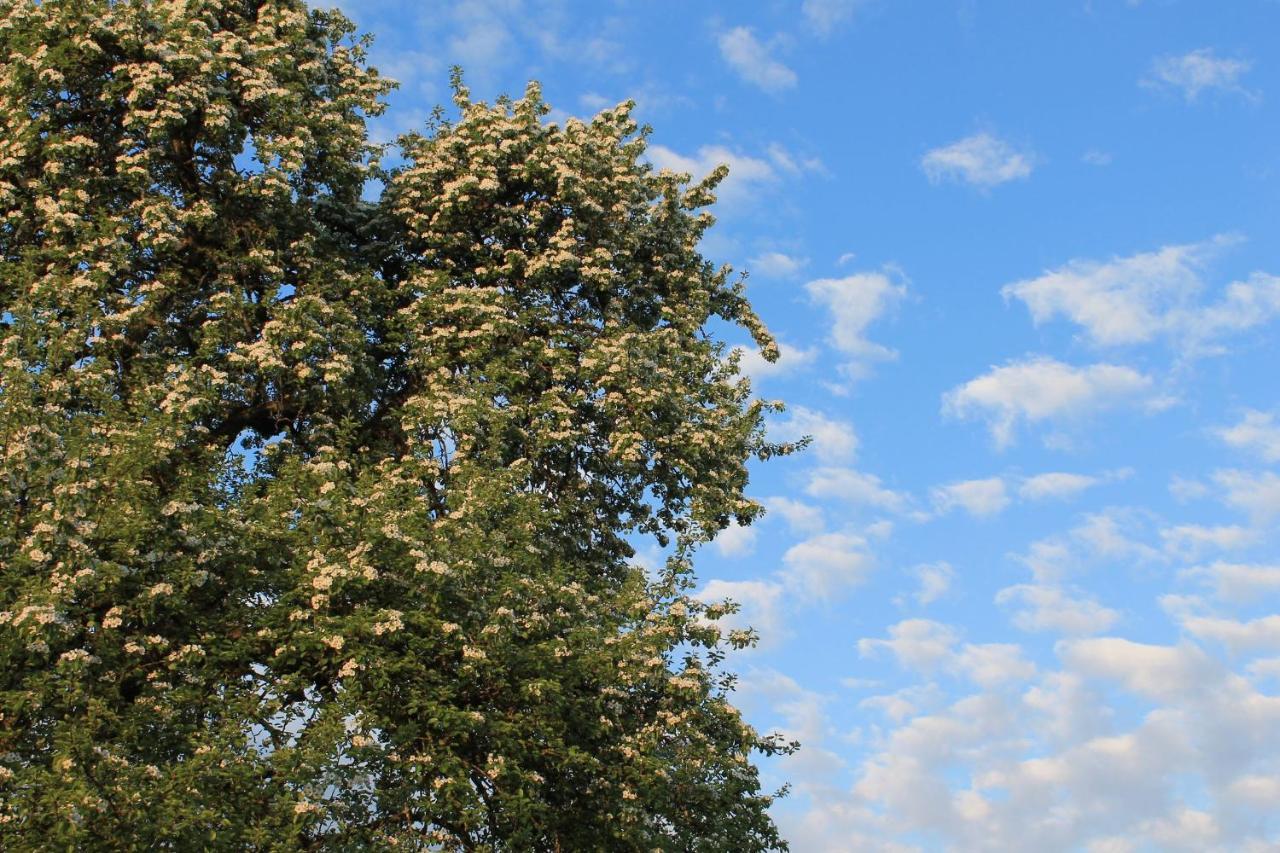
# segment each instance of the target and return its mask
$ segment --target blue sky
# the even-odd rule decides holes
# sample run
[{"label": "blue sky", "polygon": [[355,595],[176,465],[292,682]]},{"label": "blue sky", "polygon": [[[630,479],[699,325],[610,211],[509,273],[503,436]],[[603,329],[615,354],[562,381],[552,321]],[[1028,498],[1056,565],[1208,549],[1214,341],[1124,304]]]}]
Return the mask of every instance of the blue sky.
[{"label": "blue sky", "polygon": [[811,451],[755,469],[750,494],[771,508],[759,525],[726,533],[697,563],[704,596],[737,598],[763,642],[731,663],[743,675],[738,700],[758,727],[782,729],[805,743],[799,755],[765,765],[769,783],[793,785],[775,813],[794,850],[1275,850],[1280,843],[1280,407],[1280,112],[1280,2],[1160,0],[801,0],[753,3],[508,0],[346,2],[343,9],[377,37],[372,61],[403,84],[376,130],[383,139],[414,126],[448,96],[448,66],[460,63],[475,96],[488,99],[538,78],[559,120],[632,98],[652,128],[653,164],[702,174],[723,161],[731,167],[705,254],[749,272],[749,295],[785,349],[777,366],[746,358],[760,392],[791,407],[771,426],[776,436],[815,435]]}]

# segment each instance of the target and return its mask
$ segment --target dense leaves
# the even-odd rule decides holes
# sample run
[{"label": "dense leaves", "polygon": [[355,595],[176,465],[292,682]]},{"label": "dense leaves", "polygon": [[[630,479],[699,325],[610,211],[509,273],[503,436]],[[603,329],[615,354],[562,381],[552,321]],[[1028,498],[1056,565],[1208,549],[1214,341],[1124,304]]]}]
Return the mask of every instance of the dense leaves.
[{"label": "dense leaves", "polygon": [[[458,83],[456,115],[400,140],[402,167],[383,169],[364,129],[390,85],[365,63],[347,20],[288,1],[0,0],[0,584],[0,848],[121,849],[759,850],[781,848],[750,756],[791,748],[751,730],[726,699],[733,680],[718,667],[728,646],[749,644],[749,633],[721,634],[713,607],[690,598],[692,552],[733,519],[747,524],[760,510],[743,496],[747,460],[790,450],[764,440],[763,410],[707,328],[712,319],[745,326],[769,355],[774,347],[729,274],[697,254],[715,182],[651,171],[626,104],[586,122],[550,123],[536,87],[516,102],[474,103]],[[670,546],[667,565],[645,572],[627,543],[642,534]],[[374,202],[361,197],[373,177],[383,188]]]}]

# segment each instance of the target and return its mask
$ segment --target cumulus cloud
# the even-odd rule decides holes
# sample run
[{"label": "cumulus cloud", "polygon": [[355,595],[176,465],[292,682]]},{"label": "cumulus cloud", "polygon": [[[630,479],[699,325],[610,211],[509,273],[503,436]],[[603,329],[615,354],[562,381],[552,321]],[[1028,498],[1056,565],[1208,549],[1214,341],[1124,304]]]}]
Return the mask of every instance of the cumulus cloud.
[{"label": "cumulus cloud", "polygon": [[1196,637],[1222,643],[1235,653],[1259,650],[1280,653],[1280,615],[1275,614],[1247,621],[1240,621],[1224,617],[1184,615],[1181,619],[1183,628]]},{"label": "cumulus cloud", "polygon": [[752,526],[740,526],[735,522],[731,522],[728,527],[718,533],[714,540],[715,546],[720,554],[725,557],[741,557],[749,555],[754,551],[757,535],[756,529]]},{"label": "cumulus cloud", "polygon": [[1232,447],[1250,452],[1267,462],[1280,462],[1280,426],[1272,414],[1254,410],[1246,410],[1238,423],[1233,426],[1219,428],[1214,432],[1223,442]]},{"label": "cumulus cloud", "polygon": [[1061,316],[1079,325],[1088,341],[1100,347],[1142,344],[1161,338],[1170,339],[1191,354],[1216,351],[1213,342],[1229,334],[1242,332],[1266,323],[1280,314],[1280,277],[1256,272],[1245,280],[1229,283],[1214,300],[1203,300],[1207,287],[1204,277],[1208,259],[1234,239],[1222,236],[1200,243],[1167,246],[1158,250],[1105,261],[1075,260],[1037,276],[1006,285],[1001,291],[1006,299],[1017,299],[1026,305],[1037,325]]},{"label": "cumulus cloud", "polygon": [[[1268,821],[1280,799],[1275,770],[1280,757],[1280,697],[1266,695],[1190,641],[1167,646],[1111,636],[1061,640],[1054,647],[1062,669],[1038,670],[1015,644],[963,644],[955,627],[928,620],[906,620],[888,628],[884,637],[863,639],[858,646],[863,655],[888,653],[924,680],[862,701],[861,708],[882,713],[889,726],[874,725],[857,732],[870,753],[853,769],[856,781],[850,791],[828,783],[805,789],[811,801],[802,820],[787,824],[791,838],[819,850],[911,850],[910,840],[928,837],[930,845],[958,850],[1015,849],[1113,851],[1210,849],[1260,851],[1275,847],[1275,826]],[[943,676],[963,677],[981,689],[943,706],[936,680]],[[1259,676],[1280,674],[1274,657],[1251,667]],[[811,729],[829,739],[833,726],[814,724]]]},{"label": "cumulus cloud", "polygon": [[1079,522],[1069,530],[1032,542],[1025,553],[1013,555],[1014,559],[1029,568],[1038,584],[1055,585],[1074,572],[1098,565],[1125,566],[1164,561],[1164,551],[1148,543],[1155,538],[1150,528],[1152,520],[1147,513],[1129,508],[1110,508],[1105,510],[1082,515]]},{"label": "cumulus cloud", "polygon": [[1248,514],[1257,522],[1265,522],[1280,514],[1280,476],[1272,472],[1254,472],[1230,469],[1215,472],[1213,479],[1222,491],[1222,498],[1225,503]]},{"label": "cumulus cloud", "polygon": [[811,437],[813,451],[819,459],[828,462],[848,461],[855,456],[859,442],[852,425],[846,421],[830,417],[818,411],[801,406],[794,406],[788,409],[787,417],[771,423],[770,437],[786,442],[795,442],[806,436]]},{"label": "cumulus cloud", "polygon": [[816,469],[811,474],[805,492],[811,496],[822,498],[836,498],[857,506],[867,506],[893,512],[904,512],[909,506],[909,497],[904,493],[885,488],[877,476],[845,467],[825,467]]},{"label": "cumulus cloud", "polygon": [[943,669],[963,675],[981,686],[991,687],[1013,680],[1027,680],[1035,674],[1036,667],[1025,658],[1020,647],[1013,644],[961,644],[958,632],[950,626],[929,619],[907,619],[888,627],[888,639],[862,638],[856,645],[861,656],[871,656],[882,650],[890,652],[902,667],[927,674]]},{"label": "cumulus cloud", "polygon": [[713,579],[697,595],[698,599],[707,603],[717,603],[728,599],[740,605],[739,612],[723,617],[718,623],[729,629],[752,628],[759,634],[762,647],[785,635],[785,621],[783,617],[783,589],[779,584],[765,580],[740,580],[736,581]]},{"label": "cumulus cloud", "polygon": [[766,511],[774,512],[785,520],[792,533],[821,533],[826,523],[823,519],[822,508],[789,497],[774,496],[761,499]]},{"label": "cumulus cloud", "polygon": [[789,497],[781,496],[770,496],[760,500],[769,512],[775,513],[784,519],[793,533],[818,533],[822,531],[825,523],[821,508]]},{"label": "cumulus cloud", "polygon": [[957,666],[976,684],[989,688],[1012,681],[1026,681],[1036,674],[1036,666],[1026,659],[1021,648],[1017,644],[997,643],[982,644],[966,644],[956,657]]},{"label": "cumulus cloud", "polygon": [[1004,480],[998,476],[990,478],[961,481],[935,487],[931,491],[934,504],[939,513],[946,513],[957,508],[963,509],[973,517],[988,517],[997,515],[1010,504]]},{"label": "cumulus cloud", "polygon": [[878,711],[895,723],[900,723],[905,719],[917,713],[924,702],[936,699],[939,691],[931,685],[915,685],[889,694],[874,695],[860,701],[857,708]]},{"label": "cumulus cloud", "polygon": [[946,595],[950,589],[955,576],[955,572],[952,566],[943,560],[939,562],[919,565],[913,571],[919,582],[919,587],[914,597],[919,606],[926,606]]},{"label": "cumulus cloud", "polygon": [[799,79],[794,71],[772,56],[770,48],[758,40],[750,28],[739,26],[722,33],[718,39],[720,54],[727,64],[745,81],[767,92],[775,93],[794,87]]},{"label": "cumulus cloud", "polygon": [[1150,87],[1170,89],[1181,92],[1187,101],[1196,101],[1203,93],[1215,91],[1248,96],[1252,95],[1242,86],[1241,79],[1253,65],[1250,61],[1215,56],[1213,49],[1203,48],[1179,55],[1167,55],[1156,58],[1142,84]]},{"label": "cumulus cloud", "polygon": [[1033,170],[1034,157],[1028,152],[1018,150],[1007,142],[987,132],[981,132],[929,151],[920,160],[921,167],[931,182],[937,183],[948,180],[966,183],[986,189],[1010,181],[1028,178]]},{"label": "cumulus cloud", "polygon": [[1212,525],[1182,524],[1160,530],[1164,550],[1171,555],[1185,559],[1196,559],[1209,552],[1236,550],[1250,546],[1259,540],[1258,531],[1238,525]]},{"label": "cumulus cloud", "polygon": [[1035,423],[1066,417],[1079,417],[1115,406],[1145,402],[1150,407],[1157,407],[1166,403],[1152,394],[1153,380],[1129,367],[1103,363],[1077,367],[1041,356],[992,367],[990,371],[946,393],[943,398],[943,414],[960,418],[980,418],[986,421],[997,447],[1005,447],[1012,443],[1019,422]]},{"label": "cumulus cloud", "polygon": [[856,378],[864,370],[866,361],[889,360],[898,357],[895,350],[867,339],[867,328],[904,299],[907,293],[906,285],[895,281],[885,272],[863,272],[839,278],[816,279],[805,285],[811,300],[827,309],[833,319],[828,341],[834,348],[856,360],[845,370],[849,378]]},{"label": "cumulus cloud", "polygon": [[1211,564],[1188,569],[1181,573],[1183,577],[1196,578],[1213,587],[1215,596],[1222,600],[1238,604],[1247,604],[1271,595],[1280,594],[1280,565],[1247,564],[1216,561]]},{"label": "cumulus cloud", "polygon": [[1063,642],[1059,648],[1059,655],[1068,667],[1087,676],[1116,681],[1132,692],[1157,700],[1172,701],[1204,689],[1221,678],[1222,667],[1200,649],[1190,644],[1175,647],[1140,643],[1117,637],[1097,637]]},{"label": "cumulus cloud", "polygon": [[1120,613],[1084,596],[1074,597],[1058,586],[1035,584],[1022,584],[1004,588],[997,593],[995,600],[997,604],[1014,606],[1013,623],[1020,629],[1032,632],[1051,632],[1074,635],[1099,633],[1112,627],[1120,618]]},{"label": "cumulus cloud", "polygon": [[951,628],[941,623],[926,619],[906,619],[888,628],[888,639],[866,638],[858,640],[857,647],[860,655],[867,656],[882,650],[890,651],[901,665],[912,670],[930,672],[952,657],[954,646],[958,640],[958,634]]},{"label": "cumulus cloud", "polygon": [[843,533],[826,533],[812,537],[793,546],[784,553],[783,560],[785,568],[781,574],[784,583],[802,597],[815,600],[831,600],[846,590],[863,582],[874,566],[874,559],[867,550],[865,540],[855,535]]}]

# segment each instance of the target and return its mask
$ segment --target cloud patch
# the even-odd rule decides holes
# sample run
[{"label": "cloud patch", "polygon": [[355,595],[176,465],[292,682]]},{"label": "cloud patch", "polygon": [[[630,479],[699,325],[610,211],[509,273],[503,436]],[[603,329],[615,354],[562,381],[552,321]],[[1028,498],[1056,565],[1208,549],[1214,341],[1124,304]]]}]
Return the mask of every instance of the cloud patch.
[{"label": "cloud patch", "polygon": [[1194,102],[1207,92],[1234,93],[1250,97],[1251,93],[1242,86],[1241,79],[1253,65],[1249,61],[1216,56],[1212,49],[1202,48],[1178,55],[1167,55],[1156,58],[1142,84],[1149,87],[1177,91],[1181,93],[1188,102]]},{"label": "cloud patch", "polygon": [[798,77],[794,71],[772,56],[770,47],[758,40],[750,28],[739,26],[725,32],[718,37],[718,45],[722,59],[745,81],[767,92],[775,93],[792,88],[798,83]]},{"label": "cloud patch", "polygon": [[999,366],[944,394],[942,410],[945,415],[962,419],[978,418],[985,421],[997,446],[1002,448],[1012,444],[1019,423],[1032,424],[1071,417],[1075,418],[1106,409],[1145,401],[1148,407],[1167,405],[1166,401],[1153,397],[1153,379],[1128,367],[1104,363],[1075,367],[1045,356],[1037,356]]},{"label": "cloud patch", "polygon": [[981,188],[989,188],[1012,181],[1026,179],[1031,175],[1034,165],[1034,154],[1019,149],[988,132],[981,132],[929,151],[921,158],[920,166],[929,180],[934,184],[948,181],[964,183]]},{"label": "cloud patch", "polygon": [[1061,316],[1077,324],[1088,342],[1100,347],[1139,345],[1163,338],[1179,344],[1189,354],[1219,351],[1212,343],[1228,335],[1247,331],[1280,316],[1280,277],[1255,271],[1249,278],[1226,285],[1214,299],[1203,300],[1208,287],[1204,275],[1210,259],[1225,246],[1237,241],[1228,235],[1197,243],[1166,246],[1157,250],[1105,261],[1075,260],[1035,277],[1008,284],[1000,291],[1007,300],[1016,299],[1025,304],[1037,326]]}]

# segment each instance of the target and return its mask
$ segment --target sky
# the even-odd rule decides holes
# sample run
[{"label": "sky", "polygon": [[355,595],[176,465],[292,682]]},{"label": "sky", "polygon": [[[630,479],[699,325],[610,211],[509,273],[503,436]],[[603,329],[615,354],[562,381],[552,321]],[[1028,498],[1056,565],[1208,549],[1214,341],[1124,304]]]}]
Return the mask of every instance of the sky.
[{"label": "sky", "polygon": [[[1021,850],[1051,851],[1280,850],[1280,205],[1280,3],[1275,0],[804,0],[715,3],[702,0],[343,0],[343,9],[376,38],[371,62],[403,84],[374,130],[381,140],[420,126],[435,104],[449,102],[448,67],[461,65],[474,96],[489,100],[539,80],[559,122],[631,99],[653,131],[647,156],[654,165],[701,176],[721,162],[730,165],[703,254],[748,273],[747,293],[783,347],[778,364],[743,355],[759,394],[788,404],[769,429],[779,440],[813,435],[809,451],[754,467],[749,493],[770,510],[755,526],[728,530],[696,560],[700,596],[736,599],[762,642],[729,660],[741,678],[736,700],[754,725],[800,739],[800,753],[762,764],[766,785],[792,787],[772,811],[794,851]],[[741,330],[719,330],[733,344],[748,343]]]}]

